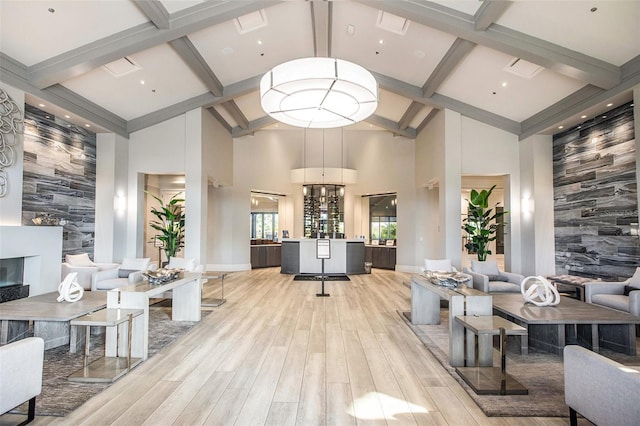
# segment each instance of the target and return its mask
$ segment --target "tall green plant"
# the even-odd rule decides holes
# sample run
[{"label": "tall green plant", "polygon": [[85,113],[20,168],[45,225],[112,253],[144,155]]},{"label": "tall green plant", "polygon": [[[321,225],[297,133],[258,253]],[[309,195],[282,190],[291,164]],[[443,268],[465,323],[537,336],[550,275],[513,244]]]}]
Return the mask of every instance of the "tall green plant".
[{"label": "tall green plant", "polygon": [[184,247],[185,217],[180,203],[184,203],[184,199],[178,197],[179,193],[175,195],[164,205],[162,199],[148,192],[146,193],[151,196],[160,203],[160,209],[152,208],[151,212],[157,219],[150,222],[150,226],[161,233],[157,238],[162,241],[167,259],[174,257],[179,250]]},{"label": "tall green plant", "polygon": [[492,253],[489,247],[489,243],[497,238],[496,234],[498,227],[504,225],[499,223],[499,219],[509,212],[505,211],[497,212],[494,213],[493,208],[489,208],[489,198],[496,185],[494,185],[488,190],[483,190],[479,192],[475,189],[471,191],[470,198],[468,200],[468,212],[467,217],[463,219],[463,224],[462,229],[466,231],[468,238],[464,247],[472,253],[476,253],[479,261],[485,261],[488,255]]}]

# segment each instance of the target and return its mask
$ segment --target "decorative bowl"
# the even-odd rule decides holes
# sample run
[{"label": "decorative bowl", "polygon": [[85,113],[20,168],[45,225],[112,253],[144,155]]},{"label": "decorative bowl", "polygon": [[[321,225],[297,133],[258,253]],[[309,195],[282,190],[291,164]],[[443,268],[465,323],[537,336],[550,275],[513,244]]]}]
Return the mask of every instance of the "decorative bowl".
[{"label": "decorative bowl", "polygon": [[157,285],[165,283],[173,280],[177,278],[183,270],[179,268],[160,268],[153,271],[147,271],[142,274],[148,279],[150,284]]}]

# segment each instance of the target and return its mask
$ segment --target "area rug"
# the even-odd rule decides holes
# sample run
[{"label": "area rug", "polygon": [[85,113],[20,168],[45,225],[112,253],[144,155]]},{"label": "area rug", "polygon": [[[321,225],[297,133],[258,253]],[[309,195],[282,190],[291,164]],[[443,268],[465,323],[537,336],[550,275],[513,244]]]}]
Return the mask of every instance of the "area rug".
[{"label": "area rug", "polygon": [[[569,409],[564,402],[564,374],[562,360],[560,356],[529,347],[529,354],[525,356],[519,355],[519,340],[508,338],[506,368],[508,373],[525,386],[529,390],[529,395],[477,395],[463,380],[449,364],[448,351],[449,340],[448,323],[448,309],[441,309],[441,325],[414,325],[398,310],[398,314],[447,371],[457,380],[487,416],[526,417],[568,417]],[[600,354],[627,365],[640,365],[640,358],[617,353],[603,348]],[[500,366],[499,352],[494,347],[494,366]]]},{"label": "area rug", "polygon": [[[111,385],[110,383],[80,383],[67,381],[68,376],[83,367],[84,347],[74,354],[70,353],[68,344],[51,349],[45,351],[42,392],[36,399],[36,415],[41,416],[50,416],[63,417],[77,408],[89,399]],[[197,324],[196,322],[171,321],[171,306],[153,305],[149,312],[149,343],[148,356],[151,357]],[[90,361],[104,355],[104,334],[91,337]],[[20,414],[26,414],[29,403],[25,403],[10,412]],[[202,310],[200,314],[204,317],[209,314],[212,310]]]},{"label": "area rug", "polygon": [[[322,281],[322,276],[318,274],[300,274],[294,276],[294,281]],[[350,281],[349,277],[344,274],[324,274],[324,281]]]}]

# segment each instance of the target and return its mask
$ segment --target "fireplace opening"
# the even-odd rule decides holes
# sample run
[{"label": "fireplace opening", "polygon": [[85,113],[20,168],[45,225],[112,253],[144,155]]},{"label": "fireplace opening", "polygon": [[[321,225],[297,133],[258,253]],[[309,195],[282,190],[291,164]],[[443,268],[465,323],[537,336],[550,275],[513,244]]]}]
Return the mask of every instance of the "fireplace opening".
[{"label": "fireplace opening", "polygon": [[17,258],[8,258],[0,259],[0,302],[4,302],[21,298],[28,297],[29,291],[28,292],[29,286],[24,284],[24,268],[25,260],[22,256]]}]

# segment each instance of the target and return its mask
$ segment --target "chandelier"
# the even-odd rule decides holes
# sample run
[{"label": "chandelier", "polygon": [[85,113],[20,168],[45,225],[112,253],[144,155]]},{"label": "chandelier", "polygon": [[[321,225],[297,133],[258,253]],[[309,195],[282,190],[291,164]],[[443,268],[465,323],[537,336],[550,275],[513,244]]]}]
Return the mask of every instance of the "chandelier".
[{"label": "chandelier", "polygon": [[375,111],[378,101],[378,87],[375,78],[365,68],[347,61],[332,58],[311,57],[291,61],[278,65],[264,75],[260,83],[260,95],[262,107],[267,114],[279,121],[296,127],[315,128],[332,128],[346,126],[364,120]]}]

